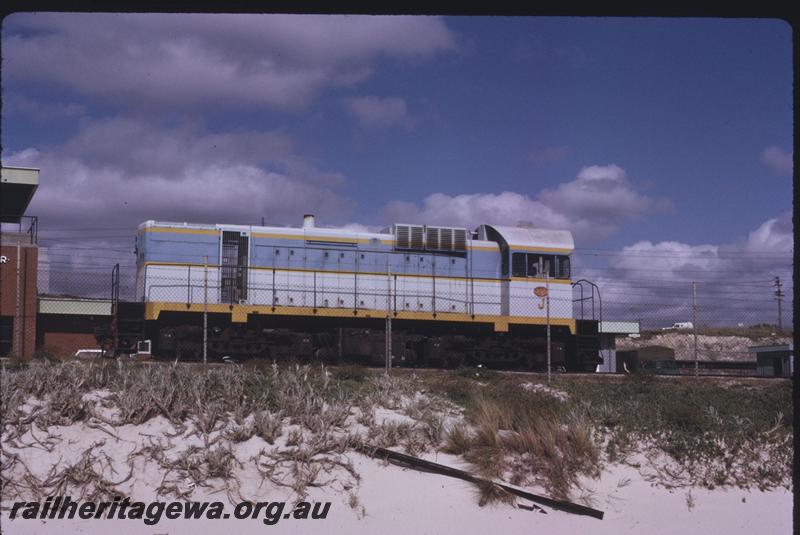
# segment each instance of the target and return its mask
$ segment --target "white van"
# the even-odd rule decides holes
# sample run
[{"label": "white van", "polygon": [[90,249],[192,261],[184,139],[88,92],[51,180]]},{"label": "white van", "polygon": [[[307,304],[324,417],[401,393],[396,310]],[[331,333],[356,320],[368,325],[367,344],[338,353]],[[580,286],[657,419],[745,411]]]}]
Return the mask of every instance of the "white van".
[{"label": "white van", "polygon": [[693,329],[693,322],[676,322],[671,326],[662,328],[662,330],[689,330]]}]

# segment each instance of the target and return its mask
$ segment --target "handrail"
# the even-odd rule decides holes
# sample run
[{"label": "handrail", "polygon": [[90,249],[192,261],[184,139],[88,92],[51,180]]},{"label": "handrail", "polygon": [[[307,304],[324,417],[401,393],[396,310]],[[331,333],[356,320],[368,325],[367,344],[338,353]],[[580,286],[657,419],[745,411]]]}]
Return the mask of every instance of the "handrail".
[{"label": "handrail", "polygon": [[[599,323],[600,329],[602,324],[602,300],[599,288],[596,284],[586,279],[580,279],[572,283],[572,287],[579,286],[581,293],[580,299],[572,300],[581,302],[581,319],[584,319],[583,301],[591,299],[592,303],[592,320],[596,319],[595,318],[594,295],[596,289],[599,307]],[[583,292],[583,283],[590,285],[592,289],[592,293],[590,297],[584,297]]]}]

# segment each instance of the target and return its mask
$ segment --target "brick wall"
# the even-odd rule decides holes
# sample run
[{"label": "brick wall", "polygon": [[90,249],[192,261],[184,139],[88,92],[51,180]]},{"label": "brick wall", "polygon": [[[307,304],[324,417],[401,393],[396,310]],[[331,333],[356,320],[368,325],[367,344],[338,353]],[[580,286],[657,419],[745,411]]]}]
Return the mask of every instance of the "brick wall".
[{"label": "brick wall", "polygon": [[[20,247],[20,259],[19,285],[21,297],[19,315],[22,320],[18,322],[21,327],[21,347],[17,347],[18,343],[15,335],[17,327],[12,328],[12,353],[28,358],[32,356],[36,346],[37,286],[37,272],[38,250],[35,245],[25,244]],[[0,264],[0,316],[13,318],[13,322],[17,323],[17,245],[1,245],[0,250],[0,257],[4,260]]]},{"label": "brick wall", "polygon": [[42,348],[60,358],[67,358],[73,355],[79,349],[98,349],[99,347],[93,334],[80,333],[45,332],[42,338]]},{"label": "brick wall", "polygon": [[72,356],[79,349],[99,349],[94,333],[97,326],[107,324],[109,320],[108,316],[99,316],[68,314],[39,314],[37,330],[38,334],[38,347],[52,353],[57,357],[64,358]]}]

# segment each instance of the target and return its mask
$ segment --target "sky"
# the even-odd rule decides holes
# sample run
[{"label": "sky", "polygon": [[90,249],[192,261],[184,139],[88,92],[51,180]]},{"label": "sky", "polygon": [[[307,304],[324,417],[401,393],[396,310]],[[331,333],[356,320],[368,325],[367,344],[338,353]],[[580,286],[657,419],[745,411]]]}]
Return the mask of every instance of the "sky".
[{"label": "sky", "polygon": [[[791,285],[792,70],[791,27],[781,20],[759,19],[353,16],[20,13],[2,20],[2,164],[39,167],[41,184],[28,212],[39,216],[44,242],[62,250],[64,264],[81,267],[76,248],[105,247],[108,256],[138,223],[151,219],[218,223],[300,225],[303,213],[315,213],[318,224],[375,230],[396,222],[476,227],[484,223],[514,225],[523,220],[540,227],[570,229],[576,238],[576,267],[626,297],[670,301],[663,292],[683,291],[691,279],[718,285],[744,281],[774,309],[768,288],[775,274]],[[717,287],[718,292],[736,292],[736,286]]]}]

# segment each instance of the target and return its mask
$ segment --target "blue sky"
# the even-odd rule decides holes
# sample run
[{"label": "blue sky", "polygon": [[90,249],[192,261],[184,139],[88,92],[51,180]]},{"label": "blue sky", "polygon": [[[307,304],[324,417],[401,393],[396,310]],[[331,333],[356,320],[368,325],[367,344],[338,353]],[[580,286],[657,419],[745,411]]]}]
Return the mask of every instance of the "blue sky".
[{"label": "blue sky", "polygon": [[655,246],[665,254],[687,246],[686,255],[705,258],[704,245],[742,255],[787,253],[791,249],[792,98],[791,27],[779,20],[479,17],[363,17],[14,14],[3,21],[3,163],[41,167],[41,187],[31,208],[47,228],[130,227],[147,218],[214,222],[299,224],[303,212],[316,212],[320,224],[378,227],[397,221],[475,226],[487,222],[514,224],[520,220],[573,231],[578,247],[627,251]]}]

